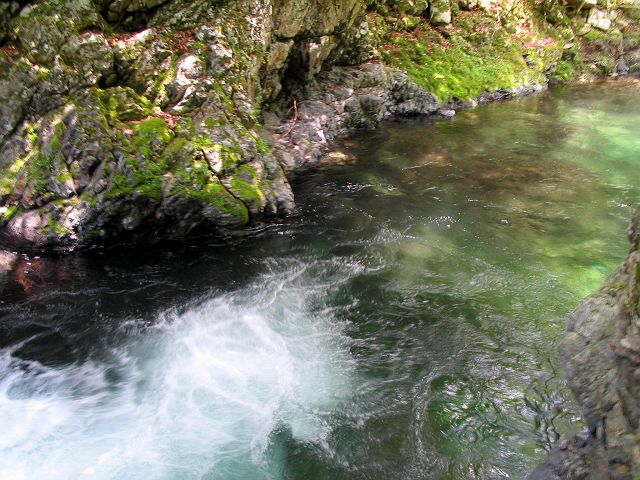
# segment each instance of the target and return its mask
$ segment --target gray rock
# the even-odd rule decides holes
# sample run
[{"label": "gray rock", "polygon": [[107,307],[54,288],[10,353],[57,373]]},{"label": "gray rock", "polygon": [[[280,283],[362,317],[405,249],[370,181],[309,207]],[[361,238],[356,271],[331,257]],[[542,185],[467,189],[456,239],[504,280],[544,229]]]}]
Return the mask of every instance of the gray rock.
[{"label": "gray rock", "polygon": [[529,479],[557,478],[562,479],[609,479],[632,480],[640,473],[640,320],[638,307],[640,278],[640,209],[634,217],[629,232],[631,251],[625,261],[598,292],[586,298],[567,320],[567,334],[559,348],[569,385],[581,408],[588,430],[571,439],[566,439],[553,450],[546,462],[533,472]]},{"label": "gray rock", "polygon": [[592,9],[589,13],[587,23],[597,29],[604,31],[608,31],[611,27],[612,21],[607,15],[604,11],[597,9]]},{"label": "gray rock", "polygon": [[431,0],[429,3],[429,20],[431,24],[436,25],[443,25],[451,23],[452,17],[451,6],[449,0]]},{"label": "gray rock", "polygon": [[419,16],[426,12],[429,5],[428,0],[400,0],[395,4],[399,11],[411,15],[415,15]]}]

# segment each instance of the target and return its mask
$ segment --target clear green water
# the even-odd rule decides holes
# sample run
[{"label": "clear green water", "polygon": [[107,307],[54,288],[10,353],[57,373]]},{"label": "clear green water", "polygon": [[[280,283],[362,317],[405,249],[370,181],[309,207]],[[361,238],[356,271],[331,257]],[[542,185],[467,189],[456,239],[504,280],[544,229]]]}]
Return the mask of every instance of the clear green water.
[{"label": "clear green water", "polygon": [[454,121],[394,123],[345,142],[342,149],[355,158],[347,164],[330,166],[297,181],[298,216],[227,246],[200,243],[125,253],[94,253],[53,260],[25,257],[3,282],[0,311],[0,478],[219,479],[521,479],[529,473],[561,434],[582,428],[558,367],[556,348],[563,331],[563,317],[586,295],[598,288],[626,254],[625,226],[640,198],[640,84],[629,81],[556,90],[546,94],[460,113]]}]

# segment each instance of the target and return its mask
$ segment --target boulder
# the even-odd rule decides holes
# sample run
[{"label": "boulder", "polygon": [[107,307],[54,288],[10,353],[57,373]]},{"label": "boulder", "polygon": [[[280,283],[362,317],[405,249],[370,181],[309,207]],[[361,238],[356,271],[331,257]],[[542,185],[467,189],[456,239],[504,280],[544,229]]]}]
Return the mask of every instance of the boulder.
[{"label": "boulder", "polygon": [[612,20],[608,17],[606,12],[598,9],[592,9],[589,14],[587,21],[588,24],[599,30],[603,31],[607,31],[611,28]]},{"label": "boulder", "polygon": [[395,4],[397,9],[402,13],[407,14],[411,16],[421,16],[427,11],[429,4],[428,0],[400,0]]},{"label": "boulder", "polygon": [[443,25],[451,23],[452,17],[451,6],[449,0],[431,0],[429,3],[429,22],[433,25]]}]

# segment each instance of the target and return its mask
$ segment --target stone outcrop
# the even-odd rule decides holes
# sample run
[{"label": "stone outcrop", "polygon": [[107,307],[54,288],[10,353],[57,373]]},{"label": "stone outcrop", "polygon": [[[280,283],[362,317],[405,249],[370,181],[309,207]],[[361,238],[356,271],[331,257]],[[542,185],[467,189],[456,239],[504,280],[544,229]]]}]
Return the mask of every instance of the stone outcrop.
[{"label": "stone outcrop", "polygon": [[[191,2],[176,0],[44,0],[30,4],[14,2],[2,12],[7,19],[0,62],[0,234],[4,244],[39,248],[70,249],[117,239],[147,242],[183,237],[201,229],[224,231],[272,216],[288,214],[294,206],[287,175],[316,161],[332,139],[355,128],[368,128],[395,114],[431,114],[438,109],[437,98],[414,85],[404,74],[388,72],[381,64],[359,67],[371,54],[363,1],[295,0],[224,2],[217,1]],[[268,103],[284,105],[300,97],[297,123],[283,136],[291,112],[281,112],[278,118],[266,111],[264,129],[261,109]]]},{"label": "stone outcrop", "polygon": [[259,108],[282,91],[284,79],[304,83],[332,63],[361,62],[368,53],[362,1],[310,1],[238,2],[161,0],[42,0],[29,5],[24,2],[3,3],[0,62],[0,222],[4,242],[42,248],[73,248],[123,237],[143,241],[181,237],[202,228],[230,229],[257,219],[289,213],[293,206],[292,191],[260,125]]},{"label": "stone outcrop", "polygon": [[548,460],[531,475],[530,480],[577,479],[599,479],[636,480],[640,474],[640,211],[638,211],[629,229],[631,249],[625,261],[599,291],[585,299],[569,317],[567,323],[568,332],[559,348],[569,385],[581,408],[588,430],[573,438],[563,439],[551,453]]},{"label": "stone outcrop", "polygon": [[300,170],[315,166],[334,140],[355,129],[372,128],[382,121],[397,116],[435,114],[439,109],[439,102],[435,96],[417,87],[405,74],[387,69],[380,63],[367,63],[357,67],[335,67],[321,74],[308,86],[302,101],[296,104],[297,115],[294,119],[283,122],[282,118],[286,116],[273,113],[265,116],[265,126],[272,134],[274,149],[288,175]]},{"label": "stone outcrop", "polygon": [[[445,78],[447,71],[416,75],[410,65],[398,65],[409,74],[382,66],[371,42],[382,41],[370,11],[386,12],[387,24],[426,30],[424,25],[445,25],[438,34],[447,42],[450,24],[459,8],[485,10],[491,5],[478,1],[453,3],[449,0],[236,0],[11,0],[0,4],[0,245],[63,250],[124,240],[147,242],[185,237],[202,230],[222,232],[291,212],[294,202],[289,180],[296,170],[314,165],[334,138],[398,115],[422,115],[474,105],[470,98],[437,99],[419,80]],[[508,68],[523,72],[535,63],[538,77],[525,76],[524,84],[543,81],[543,73],[554,67],[551,60],[520,59],[506,51],[517,63]],[[507,98],[518,91],[511,86],[496,85],[474,93],[481,101]],[[640,70],[640,52],[632,39],[619,66],[622,71]],[[411,61],[428,62],[429,56],[421,54]],[[625,5],[631,14],[636,4]],[[596,27],[605,26],[600,16]]]}]

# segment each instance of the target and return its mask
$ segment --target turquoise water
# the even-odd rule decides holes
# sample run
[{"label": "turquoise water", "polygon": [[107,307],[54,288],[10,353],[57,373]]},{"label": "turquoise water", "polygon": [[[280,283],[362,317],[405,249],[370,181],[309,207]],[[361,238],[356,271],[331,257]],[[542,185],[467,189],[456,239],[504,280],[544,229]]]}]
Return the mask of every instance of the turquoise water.
[{"label": "turquoise water", "polygon": [[563,318],[586,295],[598,288],[627,252],[626,225],[640,199],[640,83],[629,81],[560,89],[542,95],[461,112],[454,121],[415,121],[390,124],[342,143],[343,161],[296,180],[298,215],[222,246],[206,240],[139,251],[79,254],[56,260],[24,256],[2,283],[0,315],[0,478],[95,479],[469,479],[525,478],[560,435],[582,428],[559,368],[556,349],[563,332]]}]

